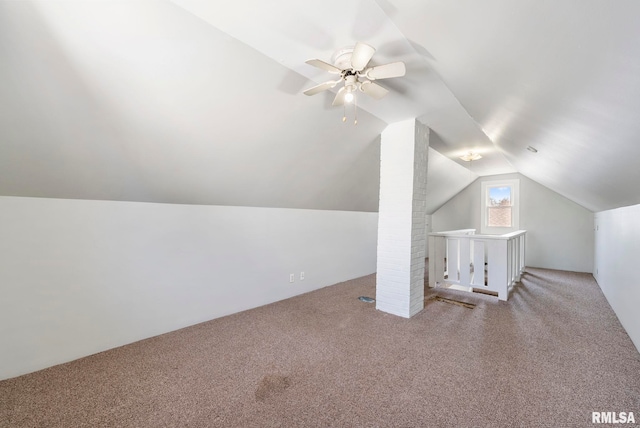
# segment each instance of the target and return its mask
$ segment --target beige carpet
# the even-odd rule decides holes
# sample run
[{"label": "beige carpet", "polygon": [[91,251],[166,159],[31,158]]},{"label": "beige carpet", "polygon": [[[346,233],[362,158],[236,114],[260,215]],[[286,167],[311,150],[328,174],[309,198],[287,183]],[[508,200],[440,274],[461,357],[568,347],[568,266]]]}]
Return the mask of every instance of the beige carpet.
[{"label": "beige carpet", "polygon": [[451,291],[438,291],[442,296],[477,304],[473,309],[431,299],[423,312],[409,320],[376,311],[374,304],[358,301],[358,295],[375,296],[375,275],[363,277],[260,308],[222,318],[0,383],[0,427],[423,427],[554,427],[591,426],[591,411],[632,411],[640,420],[640,356],[610,308],[591,275],[530,268],[508,302],[499,302],[495,297]]}]

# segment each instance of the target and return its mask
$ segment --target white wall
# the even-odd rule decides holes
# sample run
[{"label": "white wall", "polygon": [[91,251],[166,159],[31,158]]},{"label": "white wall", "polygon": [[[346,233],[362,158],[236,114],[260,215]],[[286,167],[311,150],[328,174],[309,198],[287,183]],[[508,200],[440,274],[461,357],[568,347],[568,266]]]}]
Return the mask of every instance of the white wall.
[{"label": "white wall", "polygon": [[520,229],[527,230],[526,259],[526,266],[584,272],[592,272],[594,243],[593,230],[594,216],[592,212],[528,178],[520,174],[506,174],[502,175],[481,177],[458,194],[432,215],[432,230],[439,231],[472,228],[480,230],[480,219],[481,183],[485,181],[520,178]]},{"label": "white wall", "polygon": [[618,318],[639,351],[640,349],[640,313],[638,309],[640,305],[640,288],[636,279],[638,272],[638,263],[640,259],[640,205],[635,205],[596,213],[595,218],[596,229],[595,236],[595,252],[594,275],[603,292]]},{"label": "white wall", "polygon": [[[376,267],[377,213],[240,207],[183,205],[127,202],[0,197],[0,379],[12,377],[218,317],[262,305],[349,279],[373,273]],[[295,283],[289,283],[289,273],[296,273]],[[301,270],[305,272],[304,282],[299,279]]]}]

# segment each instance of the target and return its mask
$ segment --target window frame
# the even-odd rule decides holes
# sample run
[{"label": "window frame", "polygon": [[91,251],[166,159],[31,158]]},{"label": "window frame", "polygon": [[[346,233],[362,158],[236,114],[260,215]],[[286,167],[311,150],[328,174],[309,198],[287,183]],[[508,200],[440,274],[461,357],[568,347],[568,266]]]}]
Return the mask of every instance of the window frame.
[{"label": "window frame", "polygon": [[[481,234],[500,235],[512,232],[519,230],[519,201],[520,197],[519,192],[519,179],[512,179],[508,180],[501,180],[483,181],[481,187]],[[511,227],[488,227],[489,189],[497,187],[510,187],[511,191]]]}]

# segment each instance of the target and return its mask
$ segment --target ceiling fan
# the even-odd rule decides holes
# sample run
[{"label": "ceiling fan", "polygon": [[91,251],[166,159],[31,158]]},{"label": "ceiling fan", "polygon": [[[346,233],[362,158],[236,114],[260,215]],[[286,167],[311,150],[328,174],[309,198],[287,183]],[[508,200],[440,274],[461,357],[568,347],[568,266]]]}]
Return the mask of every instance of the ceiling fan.
[{"label": "ceiling fan", "polygon": [[406,70],[405,65],[402,61],[377,66],[367,67],[376,49],[364,43],[358,42],[355,46],[341,49],[336,52],[333,57],[333,65],[319,59],[310,59],[305,63],[340,76],[337,80],[328,81],[308,89],[303,94],[310,96],[331,89],[344,81],[344,86],[340,88],[332,104],[333,106],[337,106],[354,101],[356,92],[360,91],[378,100],[383,97],[390,91],[374,82],[375,80],[405,76]]}]

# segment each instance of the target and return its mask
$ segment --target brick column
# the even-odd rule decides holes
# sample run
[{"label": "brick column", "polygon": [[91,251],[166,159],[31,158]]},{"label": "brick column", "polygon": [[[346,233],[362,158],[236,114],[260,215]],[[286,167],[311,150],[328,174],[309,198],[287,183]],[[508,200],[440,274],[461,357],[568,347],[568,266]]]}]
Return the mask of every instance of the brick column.
[{"label": "brick column", "polygon": [[429,128],[416,120],[412,119],[388,125],[382,133],[381,141],[380,193],[378,235],[377,263],[376,308],[392,314],[408,318],[421,311],[424,306],[424,272],[426,237],[426,183]]}]

